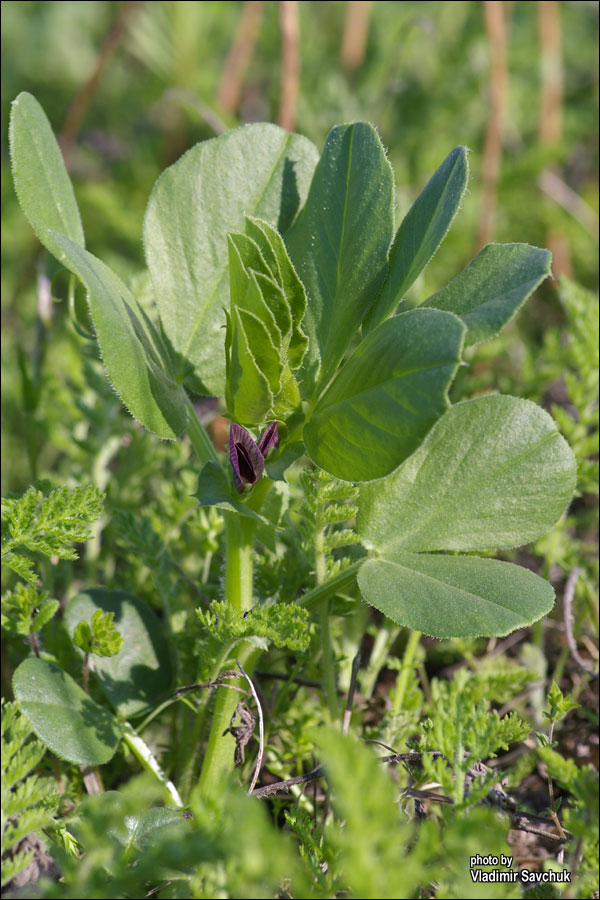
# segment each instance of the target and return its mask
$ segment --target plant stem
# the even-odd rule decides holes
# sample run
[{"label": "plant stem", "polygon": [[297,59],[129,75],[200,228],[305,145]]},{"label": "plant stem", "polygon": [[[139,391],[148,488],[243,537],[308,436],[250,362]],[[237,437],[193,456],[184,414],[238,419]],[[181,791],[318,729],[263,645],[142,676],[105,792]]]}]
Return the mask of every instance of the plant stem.
[{"label": "plant stem", "polygon": [[218,462],[218,456],[207,432],[198,417],[191,401],[187,397],[188,419],[187,433],[200,462],[204,464],[210,461],[214,462]]},{"label": "plant stem", "polygon": [[411,630],[407,642],[403,658],[401,669],[398,678],[393,703],[393,716],[399,716],[402,710],[405,695],[409,677],[411,671],[416,650],[421,636],[420,632]]},{"label": "plant stem", "polygon": [[[231,511],[226,517],[225,601],[239,613],[243,613],[251,609],[253,604],[253,559],[255,520]],[[219,689],[216,696],[210,732],[200,778],[200,788],[205,794],[218,785],[223,774],[231,769],[235,742],[232,734],[223,732],[228,729],[240,696],[236,691]],[[259,652],[247,642],[243,642],[237,649],[237,657],[250,674]],[[248,504],[251,508],[258,509],[270,487],[269,479],[264,479],[255,488]],[[239,686],[245,686],[241,680]],[[230,682],[236,686],[239,682]]]},{"label": "plant stem", "polygon": [[332,578],[323,583],[318,585],[303,595],[298,602],[302,606],[312,611],[320,607],[322,601],[332,598],[341,593],[352,586],[355,581],[357,573],[364,560],[362,559],[348,566],[341,572]]},{"label": "plant stem", "polygon": [[362,693],[364,697],[369,698],[373,695],[379,674],[384,665],[389,653],[391,647],[398,635],[400,629],[398,626],[394,627],[390,627],[389,620],[386,619],[384,625],[380,627],[375,638],[369,661],[362,683]]},{"label": "plant stem", "polygon": [[83,672],[83,688],[85,693],[89,694],[89,652],[84,653]]},{"label": "plant stem", "polygon": [[[320,637],[322,653],[323,686],[328,705],[330,719],[331,723],[337,723],[339,719],[339,712],[335,666],[329,623],[329,600],[326,596],[321,602],[319,608],[320,630]],[[322,585],[326,580],[326,561],[324,545],[324,528],[317,519],[317,527],[315,531],[315,573],[317,585]]]}]

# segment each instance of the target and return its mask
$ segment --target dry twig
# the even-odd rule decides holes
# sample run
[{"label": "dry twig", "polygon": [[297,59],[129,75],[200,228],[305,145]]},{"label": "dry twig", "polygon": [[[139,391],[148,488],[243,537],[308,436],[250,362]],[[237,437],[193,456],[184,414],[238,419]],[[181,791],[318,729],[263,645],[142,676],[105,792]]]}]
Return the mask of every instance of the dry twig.
[{"label": "dry twig", "polygon": [[99,83],[103,76],[114,53],[125,34],[132,15],[140,4],[140,0],[125,0],[116,19],[103,43],[98,55],[94,68],[88,79],[75,96],[68,110],[59,140],[66,166],[68,168],[73,147],[82,123]]},{"label": "dry twig", "polygon": [[217,94],[217,104],[221,109],[230,114],[235,113],[240,103],[244,76],[252,56],[262,21],[265,4],[263,0],[247,0],[243,8],[237,29],[226,60]]},{"label": "dry twig", "polygon": [[299,41],[299,20],[297,0],[280,0],[279,11],[281,38],[281,80],[278,123],[281,127],[289,131],[293,131],[295,125],[297,100],[299,91],[300,60]]}]

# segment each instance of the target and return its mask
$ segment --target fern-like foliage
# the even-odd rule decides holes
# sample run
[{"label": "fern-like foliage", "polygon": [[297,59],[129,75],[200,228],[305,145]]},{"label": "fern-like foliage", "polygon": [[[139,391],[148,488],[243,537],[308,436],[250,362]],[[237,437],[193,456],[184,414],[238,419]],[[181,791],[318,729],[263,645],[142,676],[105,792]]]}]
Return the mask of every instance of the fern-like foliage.
[{"label": "fern-like foliage", "polygon": [[103,496],[94,486],[70,488],[64,486],[46,493],[37,487],[31,486],[22,496],[2,498],[2,523],[1,546],[2,562],[14,571],[26,582],[36,586],[38,580],[32,560],[19,551],[25,550],[30,553],[65,559],[77,559],[77,554],[71,543],[87,541],[91,536],[91,526],[101,516]]},{"label": "fern-like foliage", "polygon": [[2,702],[1,740],[2,758],[1,779],[2,795],[1,808],[2,852],[1,873],[2,888],[31,862],[32,852],[20,852],[14,848],[31,832],[39,830],[51,824],[58,804],[58,794],[51,779],[38,776],[32,772],[44,755],[46,748],[40,741],[33,737],[28,721],[19,711],[17,704]]},{"label": "fern-like foliage", "polygon": [[2,595],[2,607],[1,620],[2,628],[10,632],[24,636],[28,636],[39,631],[55,614],[59,607],[59,602],[55,599],[51,599],[46,591],[38,593],[36,588],[30,584],[18,583],[14,590],[5,591]]},{"label": "fern-like foliage", "polygon": [[318,569],[318,555],[325,559],[325,577],[332,577],[337,574],[349,564],[350,560],[347,555],[334,552],[358,543],[360,539],[352,527],[347,527],[347,523],[354,519],[357,513],[358,487],[351,483],[338,480],[322,470],[307,470],[301,472],[300,479],[304,494],[304,501],[300,510],[302,518],[300,528],[304,549]]},{"label": "fern-like foliage", "polygon": [[[197,655],[200,660],[210,660],[221,659],[232,650],[234,646],[242,640],[246,640],[265,650],[271,643],[280,648],[286,648],[294,652],[301,652],[307,649],[309,642],[309,626],[307,610],[297,604],[281,602],[255,607],[243,615],[223,601],[213,601],[207,610],[201,608],[196,611],[203,630]],[[208,678],[211,673],[207,670],[201,672],[200,678]]]}]

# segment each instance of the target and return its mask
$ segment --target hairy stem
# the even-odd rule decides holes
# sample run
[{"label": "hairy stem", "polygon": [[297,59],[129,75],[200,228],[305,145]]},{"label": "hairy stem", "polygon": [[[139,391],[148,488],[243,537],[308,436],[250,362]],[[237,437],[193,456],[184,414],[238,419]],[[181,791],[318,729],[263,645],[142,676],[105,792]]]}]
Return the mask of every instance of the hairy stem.
[{"label": "hairy stem", "polygon": [[[253,560],[255,520],[234,512],[226,514],[225,599],[239,614],[251,610],[253,603]],[[235,742],[231,733],[223,734],[228,729],[240,696],[234,691],[221,689],[217,691],[209,737],[200,777],[200,787],[203,792],[209,792],[218,784],[223,774],[232,768]],[[237,646],[237,658],[250,674],[253,669],[259,652],[247,642]],[[265,477],[254,489],[248,501],[249,508],[258,511],[272,484]],[[230,682],[235,686],[245,687],[244,680]]]},{"label": "hairy stem", "polygon": [[218,456],[209,436],[197,415],[192,403],[188,397],[187,401],[188,415],[188,425],[187,432],[196,453],[200,462],[204,464],[211,461],[218,462]]},{"label": "hairy stem", "polygon": [[393,708],[393,712],[394,716],[398,716],[402,710],[410,673],[413,666],[415,653],[421,637],[420,632],[411,630],[409,635],[404,654],[401,669],[398,677],[396,689],[394,693]]},{"label": "hairy stem", "polygon": [[[331,723],[339,722],[339,712],[335,666],[329,623],[329,598],[325,597],[319,604],[320,638],[322,652],[323,686],[328,706]],[[320,523],[317,516],[317,524],[314,541],[315,551],[315,573],[317,585],[322,585],[326,580],[326,560],[324,546],[324,528]]]}]

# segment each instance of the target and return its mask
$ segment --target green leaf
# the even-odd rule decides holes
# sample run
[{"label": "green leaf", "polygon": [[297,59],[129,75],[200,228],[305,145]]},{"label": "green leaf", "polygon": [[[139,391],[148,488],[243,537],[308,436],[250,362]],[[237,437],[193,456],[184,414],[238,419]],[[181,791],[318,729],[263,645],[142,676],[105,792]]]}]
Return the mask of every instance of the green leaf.
[{"label": "green leaf", "polygon": [[25,714],[31,722],[35,734],[58,756],[70,762],[82,765],[100,765],[109,761],[116,751],[120,738],[118,724],[110,712],[99,705],[86,694],[69,675],[53,664],[38,658],[27,658],[15,671],[13,679],[14,694]]},{"label": "green leaf", "polygon": [[70,543],[75,542],[81,543],[89,539],[92,532],[91,525],[101,516],[103,495],[93,486],[70,489],[64,486],[49,492],[47,496],[35,487],[31,487],[19,498],[2,498],[2,562],[10,567],[26,581],[35,586],[38,580],[29,559],[13,551],[18,547],[25,547],[28,551],[41,553],[49,557],[56,556],[62,559],[77,559],[77,553]]},{"label": "green leaf", "polygon": [[368,123],[358,123],[335,127],[330,133],[315,172],[306,204],[286,240],[291,259],[307,291],[308,301],[303,327],[309,339],[309,348],[304,362],[306,386],[310,394],[315,383],[324,386],[330,379],[371,306],[384,280],[387,269],[387,256],[393,234],[394,187],[392,170],[376,131]]},{"label": "green leaf", "polygon": [[531,623],[550,611],[554,601],[554,592],[550,584],[527,569],[505,562],[477,557],[406,553],[390,550],[382,557],[366,561],[359,570],[357,580],[363,597],[394,622],[440,638],[455,637],[500,636]]},{"label": "green leaf", "polygon": [[144,224],[144,246],[162,321],[173,348],[181,357],[181,375],[190,362],[194,369],[194,386],[198,391],[218,395],[224,394],[225,371],[222,330],[229,301],[227,232],[243,231],[245,214],[258,216],[285,231],[291,224],[306,196],[318,154],[311,141],[270,124],[256,124],[243,127],[197,145],[160,176],[151,195]]},{"label": "green leaf", "polygon": [[90,626],[86,620],[82,621],[75,627],[73,635],[73,643],[86,653],[90,653],[102,657],[113,657],[122,649],[123,639],[113,623],[114,612],[104,612],[99,609],[92,614]]},{"label": "green leaf", "polygon": [[114,625],[123,639],[123,646],[116,655],[94,658],[93,670],[103,691],[110,702],[120,715],[127,718],[142,713],[169,690],[172,680],[172,668],[169,650],[165,635],[165,627],[152,610],[143,600],[122,591],[94,588],[78,594],[70,603],[65,612],[65,623],[70,634],[73,638],[82,619],[88,621],[103,613],[113,613]]},{"label": "green leaf", "polygon": [[111,384],[131,414],[149,430],[161,438],[172,439],[181,434],[187,423],[185,392],[170,373],[168,354],[160,344],[160,339],[129,290],[114,272],[95,257],[62,235],[54,235],[60,247],[59,259],[83,281],[89,293],[89,304],[105,368]]},{"label": "green leaf", "polygon": [[6,591],[2,595],[1,625],[5,630],[25,636],[38,631],[56,614],[60,605],[57,600],[48,598],[48,592],[38,593],[34,585],[18,583],[13,591]]},{"label": "green leaf", "polygon": [[266,463],[266,470],[269,477],[275,481],[288,481],[285,477],[285,473],[290,466],[305,453],[304,442],[294,442],[288,445],[277,455],[270,456]]},{"label": "green leaf", "polygon": [[268,520],[256,513],[238,499],[227,475],[217,463],[209,462],[203,468],[199,475],[196,496],[202,506],[212,506],[229,511],[234,511],[244,516],[252,518],[266,525],[271,525]]},{"label": "green leaf", "polygon": [[544,712],[544,716],[555,722],[560,720],[572,710],[580,707],[580,704],[573,700],[572,696],[569,694],[564,695],[554,680],[548,692],[547,701],[549,712]]},{"label": "green leaf", "polygon": [[[283,240],[277,231],[267,223],[258,219],[246,218],[246,233],[256,241],[271,271],[272,278],[282,291],[287,305],[284,310],[273,292],[269,295],[270,304],[282,333],[288,336],[287,352],[291,368],[296,369],[301,365],[308,346],[308,340],[301,326],[307,303],[306,292],[292,264]],[[288,317],[292,317],[289,324]]]},{"label": "green leaf", "polygon": [[339,478],[349,481],[367,481],[388,475],[416,449],[433,424],[448,407],[447,390],[459,364],[464,328],[460,320],[452,314],[417,309],[398,315],[383,323],[362,342],[318,402],[311,418],[305,427],[303,435],[308,453],[319,466]]},{"label": "green leaf", "polygon": [[429,433],[417,451],[389,478],[361,487],[358,532],[367,546],[386,554],[390,551],[489,550],[519,546],[534,540],[549,531],[562,515],[572,496],[576,480],[576,466],[572,451],[558,432],[552,419],[544,410],[529,401],[506,396],[487,396],[457,404],[445,413]]},{"label": "green leaf", "polygon": [[390,253],[389,274],[381,292],[365,323],[366,330],[370,330],[391,314],[406,292],[427,265],[442,242],[461,204],[467,186],[469,174],[467,148],[460,146],[453,149],[431,178],[403,220],[394,240]]},{"label": "green leaf", "polygon": [[10,152],[16,192],[22,208],[33,229],[40,240],[54,256],[61,259],[62,251],[54,232],[66,235],[80,247],[84,247],[84,234],[72,184],[68,175],[61,152],[48,120],[41,106],[31,94],[23,92],[13,101],[9,129]]},{"label": "green leaf", "polygon": [[227,372],[227,407],[230,413],[237,422],[249,425],[260,424],[267,418],[273,405],[273,395],[267,375],[262,371],[252,352],[252,339],[255,347],[260,345],[261,339],[268,343],[268,336],[259,319],[233,307],[228,322],[229,338],[227,344],[228,359]]},{"label": "green leaf", "polygon": [[550,251],[525,244],[491,244],[484,247],[471,263],[442,289],[426,300],[423,306],[450,311],[461,317],[468,329],[465,341],[468,346],[490,339],[513,317],[524,302],[543,280],[551,274],[552,255]]}]

